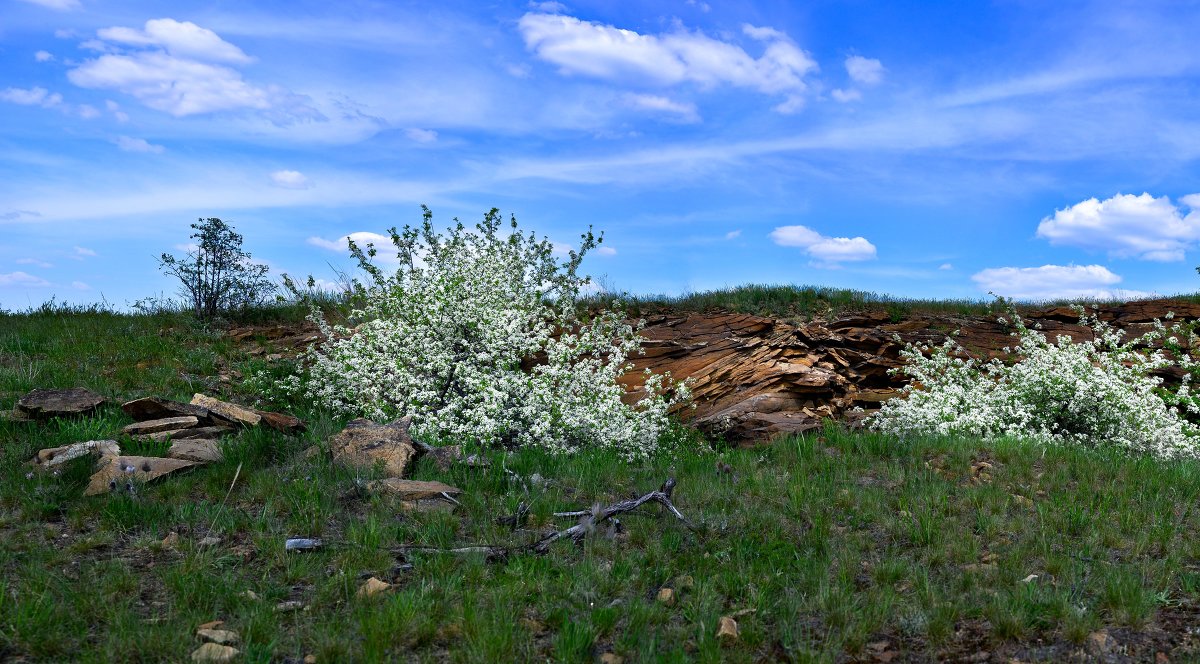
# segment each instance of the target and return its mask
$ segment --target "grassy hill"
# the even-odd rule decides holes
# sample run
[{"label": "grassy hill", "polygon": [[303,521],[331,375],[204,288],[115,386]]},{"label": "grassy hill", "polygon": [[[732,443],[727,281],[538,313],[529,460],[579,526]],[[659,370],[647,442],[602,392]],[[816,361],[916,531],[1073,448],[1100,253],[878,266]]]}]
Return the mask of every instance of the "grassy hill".
[{"label": "grassy hill", "polygon": [[[131,420],[112,404],[90,419],[33,423],[0,422],[0,661],[183,661],[199,643],[193,635],[200,624],[219,619],[240,635],[241,661],[378,661],[382,659],[477,661],[594,661],[609,653],[633,661],[974,661],[979,652],[996,661],[1163,661],[1194,661],[1200,596],[1200,465],[1129,458],[1102,451],[1039,447],[1017,440],[988,444],[958,439],[893,439],[835,429],[748,449],[711,449],[705,442],[638,466],[599,452],[558,459],[538,452],[481,451],[491,466],[442,468],[422,459],[412,477],[445,481],[464,490],[456,511],[405,512],[394,499],[362,490],[372,477],[305,453],[344,424],[297,404],[274,403],[310,422],[301,437],[256,430],[226,444],[224,461],[146,487],[137,495],[82,497],[89,462],[77,462],[56,478],[34,472],[24,463],[43,447],[114,436]],[[150,394],[185,400],[199,390],[248,404],[255,398],[238,378],[272,365],[178,314],[139,315],[52,307],[0,317],[0,408],[34,387],[90,387],[117,402]],[[563,540],[544,555],[518,550],[545,531],[574,524],[554,512],[588,509],[650,492],[670,476],[678,480],[673,499],[691,527],[651,505],[621,517],[620,531],[599,530],[578,546]],[[674,301],[644,300],[641,305],[804,313],[826,306],[887,305],[870,297],[767,288],[749,288]],[[286,553],[283,541],[292,536],[321,537],[327,545],[313,553]],[[432,551],[470,545],[512,548],[506,558]],[[395,585],[380,597],[357,597],[359,586],[371,575]],[[528,521],[516,529],[496,521],[528,505]],[[737,638],[717,638],[721,617],[737,621]],[[296,321],[296,310],[253,313]]]}]

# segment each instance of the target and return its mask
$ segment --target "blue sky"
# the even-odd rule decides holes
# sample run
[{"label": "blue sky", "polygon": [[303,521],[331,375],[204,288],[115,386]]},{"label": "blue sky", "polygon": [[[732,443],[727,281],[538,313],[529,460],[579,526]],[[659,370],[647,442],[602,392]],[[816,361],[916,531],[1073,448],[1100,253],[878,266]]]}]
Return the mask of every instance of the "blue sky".
[{"label": "blue sky", "polygon": [[589,257],[585,269],[613,288],[636,293],[682,293],[754,282],[834,285],[918,297],[985,297],[988,290],[1023,298],[1163,294],[1197,291],[1200,254],[1200,4],[1193,2],[701,2],[306,2],[129,2],[98,0],[0,0],[0,308],[20,309],[49,300],[127,302],[177,289],[156,267],[156,254],[181,251],[197,217],[220,216],[245,235],[245,249],[278,271],[333,280],[333,267],[349,267],[343,237],[419,222],[422,202],[442,221],[474,221],[493,205],[565,247],[590,225],[605,232],[605,251]]}]

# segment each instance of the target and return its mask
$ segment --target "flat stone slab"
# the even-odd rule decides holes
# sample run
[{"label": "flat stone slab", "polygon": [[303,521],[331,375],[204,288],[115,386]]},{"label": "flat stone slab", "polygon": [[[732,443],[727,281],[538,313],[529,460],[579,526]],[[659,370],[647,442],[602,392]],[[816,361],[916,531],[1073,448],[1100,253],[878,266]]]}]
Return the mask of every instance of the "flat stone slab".
[{"label": "flat stone slab", "polygon": [[402,477],[411,461],[417,453],[408,432],[411,418],[406,418],[387,424],[378,424],[365,419],[351,420],[343,430],[330,439],[329,444],[335,461],[360,468],[371,468],[379,463],[388,477]]},{"label": "flat stone slab", "polygon": [[395,477],[390,477],[385,479],[373,481],[367,484],[369,490],[393,494],[407,501],[413,501],[439,497],[444,493],[450,495],[457,495],[462,493],[461,489],[436,481],[430,481],[408,480]]},{"label": "flat stone slab", "polygon": [[234,423],[249,427],[256,426],[263,420],[262,416],[250,409],[213,398],[203,394],[196,393],[190,404],[204,408],[219,417]]},{"label": "flat stone slab", "polygon": [[148,434],[141,434],[132,436],[136,440],[158,442],[162,442],[169,439],[206,438],[211,439],[233,434],[235,430],[229,427],[221,426],[211,426],[207,427],[197,427],[162,431]]},{"label": "flat stone slab", "polygon": [[19,399],[14,410],[28,417],[39,420],[47,420],[54,417],[62,417],[91,414],[100,405],[106,401],[105,397],[85,388],[78,387],[66,389],[35,389]]},{"label": "flat stone slab", "polygon": [[36,465],[45,468],[51,468],[62,464],[85,455],[95,455],[101,458],[114,458],[120,456],[120,449],[116,440],[94,440],[40,450],[32,461]]},{"label": "flat stone slab", "polygon": [[197,426],[200,422],[196,416],[182,416],[136,422],[121,429],[123,433],[131,435],[150,434],[160,432],[184,429]]},{"label": "flat stone slab", "polygon": [[130,456],[120,456],[111,459],[96,473],[91,478],[88,486],[85,491],[85,495],[97,495],[105,493],[125,491],[128,484],[137,484],[149,482],[178,471],[198,466],[196,462],[169,458]]},{"label": "flat stone slab", "polygon": [[285,413],[277,413],[259,410],[253,411],[262,418],[262,424],[281,432],[289,434],[306,432],[306,425],[301,419]]},{"label": "flat stone slab", "polygon": [[187,416],[192,416],[202,421],[209,420],[210,414],[206,408],[159,397],[152,396],[134,400],[124,403],[121,407],[124,412],[136,420],[141,421]]},{"label": "flat stone slab", "polygon": [[181,439],[173,441],[165,456],[171,458],[204,463],[217,462],[223,458],[219,442],[211,439]]}]

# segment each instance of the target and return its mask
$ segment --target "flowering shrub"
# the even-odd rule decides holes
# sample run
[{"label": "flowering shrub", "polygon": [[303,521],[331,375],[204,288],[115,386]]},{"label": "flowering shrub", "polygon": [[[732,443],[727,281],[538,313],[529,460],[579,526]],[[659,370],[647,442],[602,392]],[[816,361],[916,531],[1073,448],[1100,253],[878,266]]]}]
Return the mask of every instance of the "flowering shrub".
[{"label": "flowering shrub", "polygon": [[[867,423],[874,429],[895,434],[952,434],[993,438],[1005,436],[1025,437],[1048,442],[1095,446],[1110,445],[1163,457],[1197,456],[1197,429],[1161,398],[1161,379],[1151,373],[1177,363],[1189,368],[1193,361],[1181,349],[1176,335],[1186,328],[1177,325],[1169,329],[1157,320],[1152,330],[1135,340],[1125,341],[1123,332],[1078,308],[1080,323],[1093,330],[1093,341],[1077,342],[1062,334],[1051,344],[1042,332],[1028,327],[1014,311],[1010,313],[1018,344],[1013,350],[1017,360],[1009,365],[996,359],[984,363],[968,356],[952,337],[941,346],[909,345],[900,353],[908,362],[900,370],[911,378],[904,398],[889,400]],[[1188,396],[1189,381],[1186,377],[1171,400],[1195,410]]]},{"label": "flowering shrub", "polygon": [[309,348],[302,373],[283,380],[280,388],[341,414],[382,420],[412,415],[414,435],[428,439],[471,440],[485,445],[534,446],[564,452],[587,446],[611,446],[630,458],[646,456],[657,448],[668,424],[667,409],[688,395],[684,385],[672,385],[669,376],[647,375],[645,395],[632,406],[622,403],[623,388],[615,380],[630,368],[629,357],[641,350],[640,328],[627,323],[618,305],[580,321],[578,299],[589,280],[576,274],[585,253],[603,240],[586,233],[581,248],[560,265],[549,241],[519,232],[514,218],[509,233],[502,233],[501,215],[494,208],[472,232],[459,223],[445,237],[434,230],[430,211],[425,207],[423,226],[390,231],[401,266],[389,275],[371,262],[377,250],[350,245],[370,283],[355,282],[356,300],[365,304],[351,313],[354,328],[329,324],[317,308],[311,315],[326,340]]}]

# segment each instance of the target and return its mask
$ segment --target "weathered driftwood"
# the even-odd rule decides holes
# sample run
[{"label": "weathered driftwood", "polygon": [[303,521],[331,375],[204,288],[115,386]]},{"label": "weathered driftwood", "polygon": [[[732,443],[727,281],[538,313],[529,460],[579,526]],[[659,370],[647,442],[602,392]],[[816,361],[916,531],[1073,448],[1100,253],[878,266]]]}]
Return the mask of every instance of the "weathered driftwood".
[{"label": "weathered driftwood", "polygon": [[[513,553],[525,551],[541,554],[547,553],[554,542],[567,539],[579,542],[602,525],[617,526],[619,522],[615,517],[635,510],[648,503],[659,503],[688,527],[693,526],[670,499],[677,482],[671,477],[661,487],[638,498],[621,501],[605,507],[597,506],[589,510],[555,513],[559,517],[579,517],[578,523],[566,529],[555,531],[530,544],[519,546],[477,545],[452,548],[442,548],[418,545],[395,547],[391,550],[395,552],[422,551],[463,555],[484,554],[488,560],[503,560]],[[529,511],[523,502],[516,515],[497,519],[498,523],[515,528]]]}]

